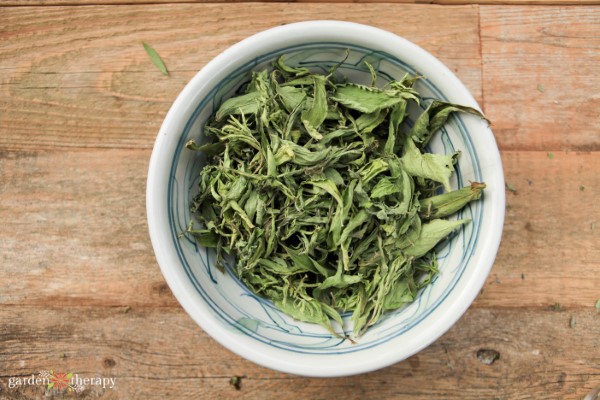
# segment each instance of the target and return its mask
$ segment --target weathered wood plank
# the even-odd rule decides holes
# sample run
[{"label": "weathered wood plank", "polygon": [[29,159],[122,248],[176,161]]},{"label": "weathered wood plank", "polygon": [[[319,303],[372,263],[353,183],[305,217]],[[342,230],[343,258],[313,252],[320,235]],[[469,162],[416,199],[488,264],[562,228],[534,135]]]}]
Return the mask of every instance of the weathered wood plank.
[{"label": "weathered wood plank", "polygon": [[[0,159],[0,250],[3,276],[0,282],[0,304],[126,306],[152,305],[162,307],[178,306],[164,281],[154,258],[147,231],[145,208],[145,182],[150,150],[120,150],[89,149],[65,151],[2,152]],[[507,192],[508,207],[502,243],[496,262],[482,294],[475,303],[475,307],[549,307],[557,301],[567,307],[586,306],[599,298],[600,276],[600,222],[596,200],[600,195],[600,153],[555,153],[550,160],[545,152],[502,152],[506,179],[518,192]]]},{"label": "weathered wood plank", "polygon": [[[458,74],[478,99],[481,93],[480,59],[478,33],[478,12],[475,6],[444,7],[424,5],[393,5],[351,4],[341,7],[337,4],[254,4],[180,4],[115,7],[21,7],[0,9],[0,110],[0,148],[15,149],[74,147],[150,148],[166,112],[182,88],[196,72],[212,58],[232,44],[256,32],[285,23],[315,19],[341,19],[370,24],[399,34],[417,43],[438,57]],[[171,72],[171,77],[164,77],[152,64],[141,45],[142,40],[152,44],[162,56]],[[405,20],[423,23],[397,23]],[[435,32],[423,27],[436,26]]]},{"label": "weathered wood plank", "polygon": [[597,151],[600,147],[600,75],[597,70],[600,63],[600,7],[480,7],[484,89],[484,104],[487,115],[493,122],[493,128],[501,148],[508,150],[570,150]]},{"label": "weathered wood plank", "polygon": [[57,304],[74,305],[92,302],[101,305],[122,305],[153,304],[160,306],[177,304],[165,283],[155,261],[148,234],[145,207],[146,175],[150,150],[134,150],[7,152],[0,153],[0,222],[0,238],[2,278],[0,282],[0,303],[45,304]]},{"label": "weathered wood plank", "polygon": [[600,262],[600,217],[597,199],[600,194],[600,152],[508,152],[502,153],[506,180],[510,189],[507,193],[507,208],[502,242],[493,270],[486,283],[483,294],[476,301],[476,306],[491,307],[551,306],[556,303],[570,306],[590,304],[600,297]]},{"label": "weathered wood plank", "polygon": [[[303,398],[316,399],[346,398],[355,399],[429,399],[433,396],[446,399],[581,399],[600,379],[600,355],[596,350],[600,345],[600,326],[597,312],[592,306],[567,311],[471,309],[449,332],[428,348],[404,362],[376,372],[352,377],[328,379],[309,379],[271,371],[238,357],[213,341],[180,309],[133,309],[127,313],[111,308],[66,307],[56,304],[45,308],[14,306],[0,308],[0,372],[0,397],[28,398],[41,397],[46,391],[40,386],[23,386],[10,389],[7,385],[10,377],[37,374],[39,370],[71,371],[83,377],[97,376],[117,379],[114,389],[89,386],[79,398],[182,398],[297,399],[300,393]],[[482,349],[498,351],[499,358],[489,366],[479,360],[477,354]],[[241,390],[237,391],[229,384],[230,376],[242,376]],[[576,319],[575,328],[569,327],[571,315]]]},{"label": "weathered wood plank", "polygon": [[[464,5],[482,4],[501,5],[595,5],[600,4],[599,0],[355,0],[351,1],[347,0],[295,0],[292,2],[311,3],[353,3],[357,2],[364,3],[390,3],[413,4]],[[174,3],[239,3],[252,2],[252,0],[1,0],[0,7],[5,6],[66,6],[89,5],[153,4]],[[283,0],[265,0],[265,2],[286,2]]]}]

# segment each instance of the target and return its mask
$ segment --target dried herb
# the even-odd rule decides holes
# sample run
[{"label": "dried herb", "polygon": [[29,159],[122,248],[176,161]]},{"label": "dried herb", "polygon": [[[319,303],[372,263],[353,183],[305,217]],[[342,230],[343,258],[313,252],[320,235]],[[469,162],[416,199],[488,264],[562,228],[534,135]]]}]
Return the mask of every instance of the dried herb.
[{"label": "dried herb", "polygon": [[547,156],[549,159],[553,159],[554,158],[554,154],[550,152],[549,153],[548,151]]},{"label": "dried herb", "polygon": [[242,378],[243,377],[235,375],[230,378],[229,383],[232,386],[237,390],[241,390]]},{"label": "dried herb", "polygon": [[[341,313],[352,312],[354,336],[359,336],[387,311],[396,309],[414,300],[418,291],[429,283],[438,272],[435,247],[469,220],[443,220],[480,196],[486,184],[475,182],[462,189],[450,191],[450,179],[459,154],[432,154],[424,151],[432,136],[441,128],[452,113],[461,112],[483,117],[476,109],[434,100],[408,129],[405,122],[408,108],[417,106],[423,101],[413,87],[416,79],[408,75],[381,88],[340,81],[333,68],[327,76],[287,65],[281,57],[270,70],[255,71],[242,94],[224,101],[203,129],[208,143],[187,142],[187,148],[206,154],[209,163],[200,171],[199,192],[190,207],[197,221],[190,223],[188,230],[201,245],[216,249],[217,266],[223,270],[227,256],[235,259],[234,274],[255,293],[271,300],[276,307],[298,320],[320,324],[334,334],[343,323]],[[367,65],[375,83],[376,75],[373,67]]]},{"label": "dried herb", "polygon": [[598,309],[600,309],[600,299],[598,299],[595,304],[595,308]]},{"label": "dried herb", "polygon": [[575,328],[576,324],[576,320],[575,316],[571,316],[569,324],[570,328]]},{"label": "dried herb", "polygon": [[146,43],[142,43],[143,46],[146,52],[153,63],[161,72],[164,75],[169,75],[169,72],[164,62],[160,56],[157,52],[153,47]]}]

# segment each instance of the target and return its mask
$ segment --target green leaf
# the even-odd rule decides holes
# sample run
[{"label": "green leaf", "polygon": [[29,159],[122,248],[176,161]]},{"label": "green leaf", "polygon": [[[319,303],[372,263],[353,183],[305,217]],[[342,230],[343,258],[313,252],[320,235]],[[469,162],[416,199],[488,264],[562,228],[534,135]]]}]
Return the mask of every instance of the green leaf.
[{"label": "green leaf", "polygon": [[470,186],[466,187],[450,192],[420,200],[420,205],[421,209],[420,213],[423,218],[428,219],[442,218],[452,215],[461,209],[467,204],[472,201],[477,200],[481,197],[482,193],[486,186],[484,183],[472,182]]},{"label": "green leaf", "polygon": [[301,67],[292,67],[285,63],[285,57],[281,55],[276,62],[275,67],[279,69],[280,71],[296,76],[300,76],[309,74],[310,72],[307,68]]},{"label": "green leaf", "polygon": [[400,142],[399,137],[398,139],[400,125],[403,121],[405,117],[406,113],[407,101],[403,100],[404,101],[400,102],[393,107],[389,120],[388,134],[388,138],[385,145],[384,152],[389,155],[395,154],[396,146],[397,142]]},{"label": "green leaf", "polygon": [[225,150],[225,143],[223,142],[210,143],[198,146],[192,139],[186,143],[186,148],[190,149],[190,150],[203,152],[209,156],[221,153]]},{"label": "green leaf", "polygon": [[283,86],[277,85],[276,90],[288,112],[291,112],[298,107],[304,102],[307,97],[306,91],[304,89],[298,88],[291,86]]},{"label": "green leaf", "polygon": [[413,301],[416,294],[416,290],[412,289],[409,284],[409,279],[405,278],[400,280],[394,284],[384,299],[383,306],[384,311],[396,309],[404,305]]},{"label": "green leaf", "polygon": [[429,142],[434,133],[436,132],[444,125],[451,114],[457,112],[461,112],[471,114],[487,120],[480,111],[471,107],[435,100],[431,104],[417,119],[411,131],[410,136],[415,143],[421,148],[425,147]]},{"label": "green leaf", "polygon": [[414,243],[410,244],[404,251],[407,256],[411,256],[417,258],[425,255],[452,232],[464,224],[470,222],[470,220],[466,219],[451,221],[436,219],[422,225],[420,232]]},{"label": "green leaf", "polygon": [[219,241],[219,237],[218,233],[212,231],[207,229],[196,230],[188,229],[188,233],[192,234],[196,239],[201,246],[212,248],[217,248]]},{"label": "green leaf", "polygon": [[301,118],[309,133],[316,139],[322,138],[321,133],[315,133],[326,118],[328,109],[327,104],[327,98],[325,86],[325,82],[323,78],[314,76],[313,78],[314,86],[314,96],[313,100],[310,104],[310,107],[303,112]]},{"label": "green leaf", "polygon": [[356,121],[356,125],[359,132],[363,134],[370,133],[376,128],[383,123],[386,118],[388,113],[387,109],[379,110],[372,113],[366,114],[362,114]]},{"label": "green leaf", "polygon": [[401,185],[397,182],[390,179],[391,178],[384,177],[378,181],[371,191],[370,198],[378,198],[386,196],[400,192],[402,189]]},{"label": "green leaf", "polygon": [[386,161],[381,158],[378,158],[371,161],[360,170],[359,173],[362,179],[362,183],[365,184],[375,177],[389,169],[389,165]]},{"label": "green leaf", "polygon": [[284,299],[274,301],[274,305],[279,309],[293,318],[300,321],[319,324],[326,328],[330,332],[336,336],[341,336],[334,330],[329,317],[335,317],[341,325],[341,318],[335,310],[312,298],[282,298]]},{"label": "green leaf", "polygon": [[231,97],[223,102],[215,115],[215,119],[218,121],[229,115],[250,114],[256,114],[260,105],[260,100],[262,99],[262,95],[258,92],[253,92],[235,97]]},{"label": "green leaf", "polygon": [[447,191],[451,190],[449,181],[452,173],[454,171],[453,164],[453,159],[452,155],[433,154],[427,153],[423,154],[413,143],[412,139],[408,138],[405,143],[404,149],[404,153],[401,159],[404,170],[409,174],[413,176],[432,180],[441,183]]},{"label": "green leaf", "polygon": [[[348,83],[339,69],[345,61],[331,67],[328,75],[310,72],[307,68],[287,65],[282,56],[270,70],[253,71],[251,80],[240,94],[224,100],[202,129],[208,143],[200,145],[191,140],[185,145],[189,150],[198,152],[204,167],[200,170],[190,207],[194,218],[186,233],[201,246],[215,248],[217,268],[224,272],[225,258],[235,259],[233,272],[252,292],[269,300],[285,313],[296,319],[325,326],[334,336],[344,337],[335,331],[344,324],[340,312],[351,312],[355,336],[360,336],[385,313],[414,300],[418,290],[428,284],[438,272],[434,247],[465,222],[440,220],[481,195],[484,183],[474,183],[469,187],[449,192],[449,182],[458,155],[425,154],[420,148],[454,111],[471,112],[468,108],[434,101],[410,130],[404,122],[408,107],[419,103],[420,95],[412,87],[418,77],[405,76],[380,88]],[[370,73],[374,85],[377,81],[376,69],[367,63],[363,71]],[[437,193],[442,184],[448,193]],[[379,61],[374,54],[369,60]]]},{"label": "green leaf", "polygon": [[169,75],[169,72],[164,62],[160,56],[154,48],[148,44],[144,42],[142,44],[147,54],[155,66],[160,70],[163,75]]},{"label": "green leaf", "polygon": [[332,97],[332,100],[336,101],[351,109],[366,113],[373,113],[380,110],[391,107],[403,101],[402,97],[377,89],[355,84],[346,84],[346,85],[338,87],[335,93]]},{"label": "green leaf", "polygon": [[307,182],[305,183],[321,189],[328,193],[335,199],[337,203],[343,207],[343,202],[342,197],[334,182],[328,179]]},{"label": "green leaf", "polygon": [[363,276],[359,274],[356,275],[352,274],[342,274],[343,269],[339,269],[335,275],[329,277],[322,282],[318,287],[321,291],[322,290],[333,287],[338,288],[345,288],[349,286],[360,282],[363,280]]}]

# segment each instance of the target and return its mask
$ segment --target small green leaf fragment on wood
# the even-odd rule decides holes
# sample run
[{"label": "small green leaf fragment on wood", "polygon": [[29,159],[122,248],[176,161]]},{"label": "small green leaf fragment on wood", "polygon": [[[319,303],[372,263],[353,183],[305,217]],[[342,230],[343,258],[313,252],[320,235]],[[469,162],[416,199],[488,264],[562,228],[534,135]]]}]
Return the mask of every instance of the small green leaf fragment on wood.
[{"label": "small green leaf fragment on wood", "polygon": [[506,189],[511,192],[514,193],[518,192],[517,191],[516,187],[511,183],[510,182],[506,182],[505,185]]},{"label": "small green leaf fragment on wood", "polygon": [[537,89],[538,91],[543,92],[545,91],[545,86],[542,84],[538,84]]},{"label": "small green leaf fragment on wood", "polygon": [[148,44],[144,42],[143,41],[143,46],[146,52],[155,66],[160,70],[163,75],[169,75],[169,72],[164,62],[160,56],[154,48]]},{"label": "small green leaf fragment on wood", "polygon": [[127,314],[128,313],[132,310],[132,307],[128,305],[124,307],[123,312],[123,313]]},{"label": "small green leaf fragment on wood", "polygon": [[580,191],[584,191],[585,190],[585,186],[584,185],[580,185],[579,188]]},{"label": "small green leaf fragment on wood", "polygon": [[598,299],[595,304],[595,308],[598,309],[600,309],[600,299]]},{"label": "small green leaf fragment on wood", "polygon": [[551,152],[549,152],[548,151],[547,156],[549,159],[553,159],[554,158],[554,154]]},{"label": "small green leaf fragment on wood", "polygon": [[241,385],[242,377],[235,375],[231,377],[229,383],[237,390],[241,390]]},{"label": "small green leaf fragment on wood", "polygon": [[570,328],[575,328],[576,322],[576,320],[575,316],[571,316],[569,324]]},{"label": "small green leaf fragment on wood", "polygon": [[521,279],[524,280],[525,280],[525,273],[521,273]]},{"label": "small green leaf fragment on wood", "polygon": [[562,305],[560,303],[556,302],[552,307],[553,310],[557,311],[561,311],[562,309]]}]

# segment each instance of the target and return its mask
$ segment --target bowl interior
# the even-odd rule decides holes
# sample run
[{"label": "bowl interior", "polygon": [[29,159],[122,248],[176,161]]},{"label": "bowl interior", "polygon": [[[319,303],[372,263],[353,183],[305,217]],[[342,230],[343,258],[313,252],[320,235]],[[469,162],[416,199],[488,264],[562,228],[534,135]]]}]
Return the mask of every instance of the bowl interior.
[{"label": "bowl interior", "polygon": [[[464,312],[479,290],[492,262],[485,261],[483,271],[477,269],[487,255],[479,246],[486,221],[492,221],[489,210],[500,202],[496,185],[503,184],[494,163],[481,163],[483,146],[472,139],[474,134],[491,135],[490,129],[476,117],[455,114],[433,139],[428,150],[439,153],[462,152],[451,183],[453,188],[463,187],[473,181],[485,181],[491,189],[486,191],[483,199],[467,206],[452,218],[468,218],[473,221],[438,249],[440,273],[418,296],[415,302],[386,315],[354,343],[335,337],[320,326],[297,321],[280,312],[268,301],[253,294],[230,273],[222,273],[214,265],[214,253],[201,247],[185,231],[192,217],[189,210],[190,201],[197,191],[198,173],[207,160],[184,147],[190,138],[201,143],[205,141],[202,131],[203,124],[225,99],[237,93],[250,79],[251,71],[267,68],[281,55],[285,55],[288,64],[326,73],[333,66],[341,63],[337,71],[352,82],[369,84],[371,75],[364,62],[370,63],[378,73],[380,87],[392,79],[401,79],[406,73],[423,76],[423,71],[396,55],[337,39],[270,48],[257,55],[236,61],[235,65],[212,77],[210,83],[191,96],[185,118],[170,135],[176,139],[165,157],[170,157],[166,194],[166,203],[169,246],[177,256],[167,265],[159,261],[169,284],[184,307],[201,326],[226,347],[260,364],[285,371],[309,375],[331,376],[362,372],[389,364],[410,356],[439,336]],[[428,76],[416,83],[415,88],[426,99],[456,100],[442,87],[445,83]],[[352,333],[350,315],[345,315],[345,332]],[[410,111],[409,126],[421,110],[416,107]],[[468,96],[463,104],[478,106]],[[489,149],[495,157],[498,148]]]}]

